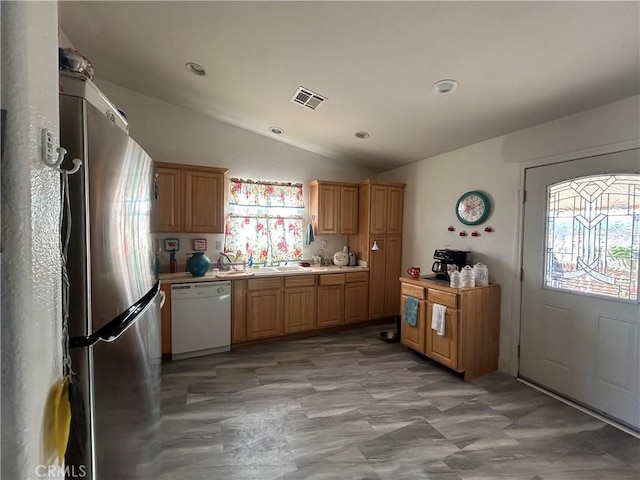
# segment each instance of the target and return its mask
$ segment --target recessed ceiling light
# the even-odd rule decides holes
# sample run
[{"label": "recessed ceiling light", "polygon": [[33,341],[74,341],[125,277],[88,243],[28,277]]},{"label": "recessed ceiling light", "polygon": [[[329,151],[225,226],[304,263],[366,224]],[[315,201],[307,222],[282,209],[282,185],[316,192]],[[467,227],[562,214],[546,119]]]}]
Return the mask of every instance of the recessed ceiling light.
[{"label": "recessed ceiling light", "polygon": [[200,65],[194,62],[187,62],[185,65],[188,71],[198,76],[205,76],[206,72],[204,68]]},{"label": "recessed ceiling light", "polygon": [[363,131],[359,131],[354,134],[354,136],[357,138],[361,139],[365,139],[369,137],[371,135],[367,132]]},{"label": "recessed ceiling light", "polygon": [[274,126],[270,126],[268,130],[273,134],[276,135],[280,135],[284,133],[284,131],[282,128]]},{"label": "recessed ceiling light", "polygon": [[432,88],[433,92],[437,94],[447,94],[451,93],[457,89],[458,83],[457,81],[450,79],[446,79],[433,83]]}]

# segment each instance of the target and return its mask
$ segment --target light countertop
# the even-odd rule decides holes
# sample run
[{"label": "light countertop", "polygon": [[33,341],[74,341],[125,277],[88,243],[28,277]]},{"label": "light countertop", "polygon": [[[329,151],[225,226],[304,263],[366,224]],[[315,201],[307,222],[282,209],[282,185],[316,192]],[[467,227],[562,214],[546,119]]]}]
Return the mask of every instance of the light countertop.
[{"label": "light countertop", "polygon": [[199,277],[194,277],[190,272],[164,273],[159,275],[159,279],[162,284],[187,283],[201,282],[224,281],[239,279],[259,277],[290,276],[298,275],[321,274],[361,272],[369,271],[369,267],[355,266],[345,266],[341,267],[337,266],[307,267],[285,267],[264,267],[243,271],[220,272],[216,269],[210,270],[206,275]]}]

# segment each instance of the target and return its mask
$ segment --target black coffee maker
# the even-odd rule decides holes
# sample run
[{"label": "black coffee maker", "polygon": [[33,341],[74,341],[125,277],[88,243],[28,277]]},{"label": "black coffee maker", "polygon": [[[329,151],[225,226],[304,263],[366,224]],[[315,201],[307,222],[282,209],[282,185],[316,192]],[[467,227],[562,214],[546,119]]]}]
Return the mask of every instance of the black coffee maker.
[{"label": "black coffee maker", "polygon": [[435,274],[436,279],[450,281],[448,265],[456,265],[458,270],[460,270],[465,266],[471,264],[471,259],[470,252],[457,250],[443,249],[436,249],[433,256],[434,262],[432,266],[432,270]]}]

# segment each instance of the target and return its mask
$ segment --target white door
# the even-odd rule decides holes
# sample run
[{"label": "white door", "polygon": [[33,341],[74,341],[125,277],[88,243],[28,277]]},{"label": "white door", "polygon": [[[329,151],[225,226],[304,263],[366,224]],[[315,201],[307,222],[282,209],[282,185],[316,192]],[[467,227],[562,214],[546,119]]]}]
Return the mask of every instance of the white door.
[{"label": "white door", "polygon": [[525,173],[525,189],[522,298],[519,376],[574,400],[636,429],[640,429],[640,404],[639,383],[640,307],[638,301],[640,230],[640,149],[528,169]]}]

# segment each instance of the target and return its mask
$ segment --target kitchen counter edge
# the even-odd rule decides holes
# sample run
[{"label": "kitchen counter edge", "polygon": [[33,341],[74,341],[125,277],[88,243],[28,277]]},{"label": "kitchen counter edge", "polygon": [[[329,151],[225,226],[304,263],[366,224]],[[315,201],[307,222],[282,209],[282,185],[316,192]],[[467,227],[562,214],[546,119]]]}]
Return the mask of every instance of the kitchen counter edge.
[{"label": "kitchen counter edge", "polygon": [[462,291],[477,289],[498,287],[498,284],[492,283],[488,285],[484,285],[472,287],[451,288],[448,281],[435,280],[435,276],[423,276],[416,279],[409,277],[399,277],[400,282],[420,286],[426,288],[435,288],[453,293],[458,293]]},{"label": "kitchen counter edge", "polygon": [[329,266],[325,267],[312,267],[307,270],[301,271],[273,272],[258,274],[253,274],[222,277],[217,277],[218,270],[209,271],[205,276],[195,277],[188,272],[159,274],[159,281],[164,285],[182,283],[213,282],[259,278],[281,277],[305,275],[319,275],[341,273],[366,272],[370,271],[368,267],[346,267]]}]

